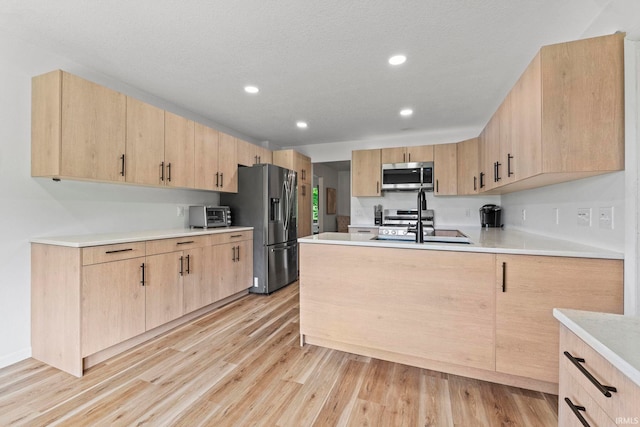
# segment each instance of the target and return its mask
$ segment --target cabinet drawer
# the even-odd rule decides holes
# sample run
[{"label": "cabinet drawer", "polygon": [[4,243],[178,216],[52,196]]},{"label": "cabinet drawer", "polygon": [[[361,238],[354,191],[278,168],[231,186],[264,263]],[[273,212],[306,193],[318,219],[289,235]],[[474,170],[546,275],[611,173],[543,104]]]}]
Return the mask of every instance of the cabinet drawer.
[{"label": "cabinet drawer", "polygon": [[83,265],[88,265],[121,260],[145,256],[145,242],[134,242],[132,243],[128,243],[87,247],[82,249],[82,255]]},{"label": "cabinet drawer", "polygon": [[[560,374],[561,387],[558,400],[559,418],[559,426],[567,427],[574,426],[578,427],[583,425],[578,417],[571,408],[570,404],[581,409],[576,409],[577,413],[591,426],[605,427],[616,426],[614,422],[586,391],[580,383],[579,379],[567,371]],[[570,399],[568,403],[566,399]]]},{"label": "cabinet drawer", "polygon": [[238,241],[249,240],[253,239],[253,231],[240,231],[238,232],[229,232],[211,235],[211,245],[215,245]]},{"label": "cabinet drawer", "polygon": [[[591,347],[566,328],[562,326],[561,332],[560,370],[566,370],[589,395],[605,412],[608,416],[614,420],[619,417],[630,418],[640,417],[640,388]],[[574,358],[584,359],[584,362],[575,361],[584,368],[596,381],[605,386],[615,387],[616,391],[610,391],[610,397],[606,396],[565,354],[565,351]]]},{"label": "cabinet drawer", "polygon": [[202,236],[188,236],[180,238],[163,239],[148,241],[146,243],[146,251],[147,255],[151,255],[185,250],[207,246],[211,245],[210,240],[210,236],[206,235]]}]

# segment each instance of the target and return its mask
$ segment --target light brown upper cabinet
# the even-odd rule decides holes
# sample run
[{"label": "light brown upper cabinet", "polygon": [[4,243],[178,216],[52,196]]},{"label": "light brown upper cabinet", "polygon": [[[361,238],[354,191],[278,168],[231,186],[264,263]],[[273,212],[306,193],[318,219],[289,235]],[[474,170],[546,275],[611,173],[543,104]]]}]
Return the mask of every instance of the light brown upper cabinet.
[{"label": "light brown upper cabinet", "polygon": [[504,193],[572,180],[624,169],[624,100],[623,33],[552,45],[543,47],[530,64],[485,129],[481,138],[480,171],[490,175],[482,191],[497,189],[494,193]]},{"label": "light brown upper cabinet", "polygon": [[269,164],[273,163],[273,154],[271,150],[256,145],[240,139],[237,139],[237,161],[239,165],[247,166],[251,166],[255,164]]},{"label": "light brown upper cabinet", "polygon": [[167,186],[173,187],[194,188],[194,128],[195,124],[193,121],[167,111],[165,111],[165,157],[164,161],[160,166],[161,170],[164,166],[164,172],[161,171],[161,180]]},{"label": "light brown upper cabinet", "polygon": [[478,137],[457,143],[457,174],[458,195],[470,195],[477,194],[479,187],[478,164]]},{"label": "light brown upper cabinet", "polygon": [[434,146],[434,195],[457,195],[457,143],[439,144]]},{"label": "light brown upper cabinet", "polygon": [[126,156],[124,169],[126,182],[145,185],[159,185],[161,174],[159,167],[164,161],[165,143],[164,110],[127,96],[126,143]]},{"label": "light brown upper cabinet", "polygon": [[32,149],[31,154],[32,176],[122,182],[126,179],[124,175],[126,96],[117,92],[62,71],[58,70],[32,78]]},{"label": "light brown upper cabinet", "polygon": [[234,137],[198,123],[195,123],[195,188],[225,192],[237,192],[237,166],[236,141]]},{"label": "light brown upper cabinet", "polygon": [[381,164],[392,163],[424,162],[434,161],[434,152],[433,145],[424,145],[422,146],[399,147],[385,148],[381,149]]},{"label": "light brown upper cabinet", "polygon": [[312,175],[310,158],[300,153],[293,150],[281,150],[273,152],[273,164],[297,171],[298,205],[298,213],[297,220],[299,237],[311,235],[312,231],[311,201]]},{"label": "light brown upper cabinet", "polygon": [[351,173],[352,184],[351,195],[355,197],[364,196],[381,196],[382,172],[381,149],[373,149],[371,150],[356,150],[352,151]]}]

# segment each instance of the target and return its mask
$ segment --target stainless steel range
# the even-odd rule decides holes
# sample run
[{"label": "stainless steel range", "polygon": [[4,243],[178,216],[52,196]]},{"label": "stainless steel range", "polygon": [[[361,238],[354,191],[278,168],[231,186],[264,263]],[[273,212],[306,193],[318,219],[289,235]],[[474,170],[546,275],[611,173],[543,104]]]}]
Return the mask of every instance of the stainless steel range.
[{"label": "stainless steel range", "polygon": [[[416,229],[418,218],[418,213],[417,209],[408,209],[404,210],[396,209],[385,209],[383,215],[383,224],[379,229],[378,239],[401,240],[416,241]],[[433,235],[434,229],[434,210],[427,209],[422,212],[423,236]]]},{"label": "stainless steel range", "polygon": [[[379,229],[379,233],[376,239],[381,240],[391,240],[412,242],[416,242],[416,228],[418,217],[418,213],[417,209],[404,210],[394,209],[384,209],[383,224]],[[440,229],[435,229],[434,210],[428,209],[422,211],[423,233],[423,242],[456,243],[469,244],[471,242],[468,236],[458,230]]]}]

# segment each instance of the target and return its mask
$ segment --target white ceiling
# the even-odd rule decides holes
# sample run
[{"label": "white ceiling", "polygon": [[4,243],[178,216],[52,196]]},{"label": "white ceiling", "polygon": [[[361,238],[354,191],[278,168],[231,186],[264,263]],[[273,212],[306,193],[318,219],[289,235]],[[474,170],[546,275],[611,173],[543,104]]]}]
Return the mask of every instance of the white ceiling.
[{"label": "white ceiling", "polygon": [[[0,30],[50,50],[257,140],[287,146],[357,140],[397,134],[472,127],[481,129],[540,46],[580,38],[612,0],[314,0],[55,0],[0,0]],[[388,57],[398,52],[409,56],[405,65],[393,68],[387,63]],[[260,94],[247,96],[242,89],[247,83],[259,86]],[[404,107],[414,108],[414,116],[405,120],[397,114]],[[296,120],[307,120],[309,128],[301,131],[295,127]]]}]

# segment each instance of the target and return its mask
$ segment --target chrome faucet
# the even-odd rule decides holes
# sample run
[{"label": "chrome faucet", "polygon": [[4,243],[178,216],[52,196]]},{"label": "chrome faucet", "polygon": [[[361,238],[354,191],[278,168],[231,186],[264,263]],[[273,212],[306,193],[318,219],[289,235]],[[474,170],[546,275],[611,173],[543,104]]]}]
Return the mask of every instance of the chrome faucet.
[{"label": "chrome faucet", "polygon": [[427,211],[427,203],[426,199],[425,190],[422,186],[418,191],[417,198],[417,212],[416,235],[416,243],[424,243],[423,226],[422,218],[423,214],[423,210]]}]

